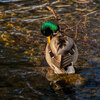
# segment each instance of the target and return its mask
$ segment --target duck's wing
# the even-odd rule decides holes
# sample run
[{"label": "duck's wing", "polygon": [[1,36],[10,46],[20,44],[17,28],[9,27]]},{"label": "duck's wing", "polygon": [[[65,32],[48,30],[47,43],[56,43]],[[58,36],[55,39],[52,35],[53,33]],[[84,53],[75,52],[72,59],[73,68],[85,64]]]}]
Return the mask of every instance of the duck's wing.
[{"label": "duck's wing", "polygon": [[68,66],[72,66],[73,64],[74,63],[77,61],[73,61],[77,59],[76,57],[75,59],[75,54],[76,56],[75,51],[75,44],[73,44],[73,45],[69,50],[65,50],[64,53],[63,55],[62,53],[61,59],[61,63],[60,68],[64,68],[66,71]]},{"label": "duck's wing", "polygon": [[[72,63],[76,62],[78,55],[77,47],[76,46],[74,42],[71,38],[66,36],[59,35],[57,36],[52,39],[53,41],[51,46],[52,50],[53,51],[54,51],[55,56],[58,57],[59,57],[60,54],[61,58],[62,59],[58,60],[59,64],[58,63],[59,67],[58,65],[59,68],[67,70],[67,67],[71,65]],[[55,60],[54,62],[56,63]]]}]

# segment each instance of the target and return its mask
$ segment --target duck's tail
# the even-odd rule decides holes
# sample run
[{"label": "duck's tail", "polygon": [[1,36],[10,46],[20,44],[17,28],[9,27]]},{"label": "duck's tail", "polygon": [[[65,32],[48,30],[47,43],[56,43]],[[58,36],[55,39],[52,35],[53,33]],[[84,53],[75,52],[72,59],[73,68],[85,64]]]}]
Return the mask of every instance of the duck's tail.
[{"label": "duck's tail", "polygon": [[73,66],[73,62],[71,65],[67,67],[66,73],[68,74],[72,74],[75,73],[75,68]]}]

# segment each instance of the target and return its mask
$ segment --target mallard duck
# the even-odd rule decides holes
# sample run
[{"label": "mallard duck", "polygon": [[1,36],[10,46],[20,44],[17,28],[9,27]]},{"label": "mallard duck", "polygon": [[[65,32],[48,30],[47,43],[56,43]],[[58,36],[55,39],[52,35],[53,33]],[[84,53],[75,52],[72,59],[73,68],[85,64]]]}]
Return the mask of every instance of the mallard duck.
[{"label": "mallard duck", "polygon": [[78,56],[78,52],[77,47],[75,43],[72,38],[68,37],[65,33],[61,32],[59,26],[55,23],[51,21],[46,21],[46,22],[42,24],[41,29],[41,33],[45,36],[46,36],[48,40],[45,53],[45,57],[47,62],[51,68],[52,69],[54,70],[54,73],[58,74],[62,74],[66,73],[68,74],[75,73],[75,67],[74,69],[73,65],[77,60]]}]

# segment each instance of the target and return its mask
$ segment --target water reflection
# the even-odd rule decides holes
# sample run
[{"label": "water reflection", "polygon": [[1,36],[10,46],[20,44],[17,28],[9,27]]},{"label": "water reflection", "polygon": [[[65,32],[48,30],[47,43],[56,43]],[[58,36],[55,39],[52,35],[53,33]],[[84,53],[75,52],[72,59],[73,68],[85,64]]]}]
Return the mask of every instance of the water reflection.
[{"label": "water reflection", "polygon": [[0,2],[9,2],[11,0],[0,0]]},{"label": "water reflection", "polygon": [[[28,99],[30,100],[34,98],[37,100],[64,100],[69,99],[73,100],[88,99],[99,100],[100,92],[100,81],[99,77],[100,71],[100,52],[100,42],[99,37],[100,39],[99,30],[100,32],[99,23],[100,23],[99,19],[100,15],[99,4],[100,2],[97,0],[96,1],[90,0],[64,0],[66,1],[58,0],[41,0],[43,1],[37,0],[0,0],[0,92],[1,90],[0,97],[2,99]],[[42,23],[47,20],[51,20],[55,21],[54,16],[51,11],[49,11],[45,6],[51,6],[55,11],[58,15],[58,22],[62,30],[71,37],[75,39],[76,28],[76,24],[79,23],[77,28],[77,32],[78,32],[76,41],[78,46],[79,52],[79,57],[78,61],[76,65],[74,65],[78,67],[78,74],[67,76],[56,76],[53,74],[50,75],[52,72],[49,68],[44,58],[44,53],[46,42],[45,37],[41,36],[40,29]],[[81,79],[81,81],[77,81],[77,79]],[[48,76],[48,71],[51,71],[49,74]]]}]

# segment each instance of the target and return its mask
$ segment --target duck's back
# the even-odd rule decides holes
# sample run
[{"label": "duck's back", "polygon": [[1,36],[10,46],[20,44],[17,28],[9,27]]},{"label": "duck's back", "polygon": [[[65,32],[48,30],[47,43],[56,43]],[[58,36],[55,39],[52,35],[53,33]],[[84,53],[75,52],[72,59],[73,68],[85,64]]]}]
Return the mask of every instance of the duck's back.
[{"label": "duck's back", "polygon": [[76,62],[78,57],[78,51],[76,46],[73,40],[69,37],[65,35],[59,34],[55,35],[57,36],[52,37],[50,44],[47,44],[46,51],[46,59],[49,65],[54,68],[56,69],[55,67],[63,72],[64,72],[68,69],[66,68],[71,65],[71,64]]}]

